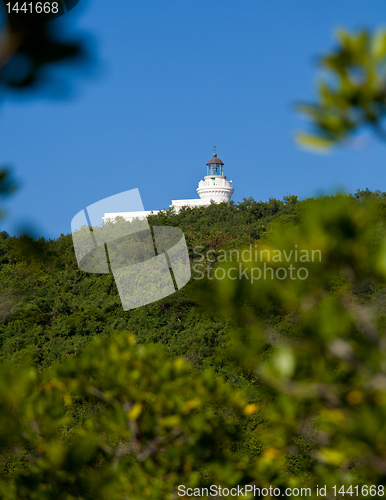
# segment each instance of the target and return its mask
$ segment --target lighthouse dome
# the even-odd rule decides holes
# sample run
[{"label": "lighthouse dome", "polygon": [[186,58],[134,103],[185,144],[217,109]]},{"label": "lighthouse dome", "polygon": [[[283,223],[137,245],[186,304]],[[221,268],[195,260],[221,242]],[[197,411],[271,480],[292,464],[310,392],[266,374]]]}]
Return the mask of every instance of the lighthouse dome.
[{"label": "lighthouse dome", "polygon": [[214,153],[212,158],[208,161],[207,165],[224,165],[224,163],[218,158],[216,153]]}]

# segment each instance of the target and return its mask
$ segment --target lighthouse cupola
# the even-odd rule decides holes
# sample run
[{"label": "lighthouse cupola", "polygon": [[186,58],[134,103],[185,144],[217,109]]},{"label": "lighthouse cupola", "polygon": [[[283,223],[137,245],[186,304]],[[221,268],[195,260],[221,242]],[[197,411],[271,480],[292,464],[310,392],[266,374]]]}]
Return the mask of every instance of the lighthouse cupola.
[{"label": "lighthouse cupola", "polygon": [[208,161],[207,166],[207,176],[218,175],[223,176],[223,167],[224,163],[218,158],[216,153],[214,153],[212,158]]},{"label": "lighthouse cupola", "polygon": [[229,202],[234,190],[232,185],[232,181],[227,181],[223,171],[224,163],[218,158],[216,153],[214,153],[212,158],[207,162],[207,174],[202,181],[199,182],[199,186],[197,192],[201,199],[207,203],[212,203]]}]

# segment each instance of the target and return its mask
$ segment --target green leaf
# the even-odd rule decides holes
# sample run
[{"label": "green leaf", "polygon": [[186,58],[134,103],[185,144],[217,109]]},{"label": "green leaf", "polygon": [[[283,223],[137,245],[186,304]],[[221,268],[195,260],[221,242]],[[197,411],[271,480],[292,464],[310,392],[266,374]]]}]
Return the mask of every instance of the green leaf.
[{"label": "green leaf", "polygon": [[313,135],[307,134],[302,132],[296,133],[296,140],[300,146],[304,147],[304,148],[319,152],[320,153],[329,153],[334,144],[333,141],[326,139]]}]

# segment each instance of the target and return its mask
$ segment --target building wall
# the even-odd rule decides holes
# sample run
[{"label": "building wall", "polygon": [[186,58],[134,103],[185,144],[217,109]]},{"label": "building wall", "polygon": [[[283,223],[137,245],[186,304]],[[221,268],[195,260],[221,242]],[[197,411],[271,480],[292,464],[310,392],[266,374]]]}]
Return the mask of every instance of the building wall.
[{"label": "building wall", "polygon": [[[200,197],[199,199],[173,200],[170,207],[174,207],[177,212],[183,207],[195,207],[206,206],[214,203],[229,202],[234,191],[232,184],[232,181],[227,181],[225,175],[213,175],[211,176],[205,176],[204,179],[199,182],[197,192]],[[160,212],[158,209],[153,211],[137,211],[133,212],[105,213],[103,220],[106,221],[112,221],[117,217],[122,217],[126,220],[131,221],[135,218],[143,219],[152,214],[156,214]]]},{"label": "building wall", "polygon": [[137,211],[129,212],[109,213],[105,213],[103,218],[102,219],[106,222],[114,221],[115,218],[120,217],[124,218],[126,220],[131,222],[134,218],[143,219],[147,217],[149,215],[153,215],[157,214],[160,210],[156,210],[154,211]]}]

